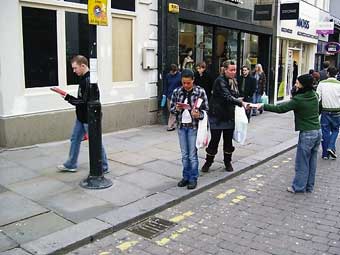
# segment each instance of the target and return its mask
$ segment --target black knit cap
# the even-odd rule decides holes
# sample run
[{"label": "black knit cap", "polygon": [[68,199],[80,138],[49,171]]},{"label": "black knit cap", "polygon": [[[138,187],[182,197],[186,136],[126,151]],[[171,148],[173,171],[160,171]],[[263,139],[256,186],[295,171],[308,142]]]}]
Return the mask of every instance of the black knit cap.
[{"label": "black knit cap", "polygon": [[297,78],[300,83],[301,83],[304,88],[312,88],[313,86],[313,80],[314,82],[312,75],[308,74],[304,74],[302,75]]}]

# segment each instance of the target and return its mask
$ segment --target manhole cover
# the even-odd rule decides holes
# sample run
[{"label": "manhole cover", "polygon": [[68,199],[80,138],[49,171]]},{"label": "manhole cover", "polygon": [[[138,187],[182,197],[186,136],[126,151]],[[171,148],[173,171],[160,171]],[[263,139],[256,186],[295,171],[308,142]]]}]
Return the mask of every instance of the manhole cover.
[{"label": "manhole cover", "polygon": [[151,239],[157,236],[166,231],[171,227],[177,224],[170,221],[155,217],[150,217],[127,228],[127,230],[134,233],[142,236],[146,238]]}]

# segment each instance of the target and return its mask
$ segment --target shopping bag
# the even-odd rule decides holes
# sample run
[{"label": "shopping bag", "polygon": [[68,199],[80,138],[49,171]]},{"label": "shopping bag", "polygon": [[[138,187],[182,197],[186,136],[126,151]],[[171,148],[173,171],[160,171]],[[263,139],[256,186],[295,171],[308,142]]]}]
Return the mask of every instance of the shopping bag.
[{"label": "shopping bag", "polygon": [[235,106],[235,127],[233,135],[233,140],[243,145],[245,142],[247,134],[247,131],[248,121],[244,107]]},{"label": "shopping bag", "polygon": [[264,92],[262,96],[261,97],[261,101],[260,99],[261,103],[266,104],[268,104],[268,97],[265,92]]},{"label": "shopping bag", "polygon": [[208,116],[206,111],[203,111],[204,115],[204,118],[198,122],[198,126],[196,142],[196,147],[197,149],[201,149],[207,147],[209,143],[211,137],[209,124],[208,120]]}]

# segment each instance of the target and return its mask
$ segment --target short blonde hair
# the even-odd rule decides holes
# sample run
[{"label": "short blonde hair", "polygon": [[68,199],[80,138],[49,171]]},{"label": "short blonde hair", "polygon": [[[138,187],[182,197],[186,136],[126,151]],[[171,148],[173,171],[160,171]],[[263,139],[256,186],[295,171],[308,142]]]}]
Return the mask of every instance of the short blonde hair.
[{"label": "short blonde hair", "polygon": [[74,56],[71,60],[71,64],[74,63],[78,63],[76,64],[81,65],[83,64],[87,66],[88,66],[88,62],[87,58],[81,55],[78,55]]}]

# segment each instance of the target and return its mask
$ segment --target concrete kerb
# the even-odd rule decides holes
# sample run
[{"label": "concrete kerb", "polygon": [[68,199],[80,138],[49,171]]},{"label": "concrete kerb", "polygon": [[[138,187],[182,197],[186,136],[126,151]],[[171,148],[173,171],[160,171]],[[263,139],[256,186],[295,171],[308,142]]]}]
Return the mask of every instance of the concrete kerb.
[{"label": "concrete kerb", "polygon": [[[201,178],[199,185],[196,190],[186,190],[175,197],[165,193],[155,193],[137,202],[125,206],[116,210],[100,215],[95,218],[49,235],[22,245],[20,246],[26,251],[36,255],[45,254],[64,254],[71,251],[96,239],[102,238],[112,233],[122,229],[130,225],[190,198],[209,189],[218,184],[225,182],[250,170],[255,167],[264,163],[277,156],[295,148],[297,144],[297,137],[271,148],[267,151],[258,153],[238,161],[233,164],[235,171],[230,173],[226,172],[219,176],[211,178]],[[71,235],[76,232],[80,233],[87,232],[86,235]],[[82,231],[81,228],[85,227],[87,224],[86,231]],[[170,189],[178,189],[176,186]]]}]

